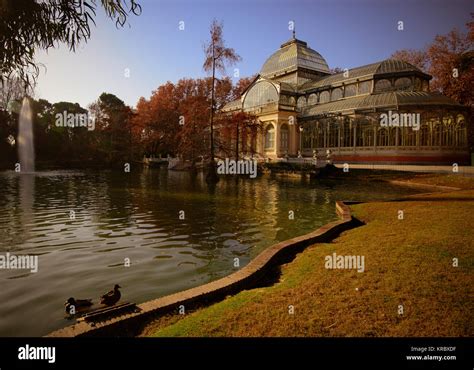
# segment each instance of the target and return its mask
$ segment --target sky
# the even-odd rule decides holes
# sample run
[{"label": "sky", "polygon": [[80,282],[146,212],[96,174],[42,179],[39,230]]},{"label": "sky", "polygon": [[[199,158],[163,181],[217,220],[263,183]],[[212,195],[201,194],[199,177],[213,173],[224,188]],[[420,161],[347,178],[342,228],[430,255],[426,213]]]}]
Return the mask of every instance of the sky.
[{"label": "sky", "polygon": [[[161,84],[187,77],[197,78],[207,76],[202,67],[204,59],[203,45],[209,38],[209,27],[214,18],[223,22],[225,45],[234,48],[243,60],[226,71],[233,78],[234,68],[238,68],[241,77],[257,74],[267,58],[292,36],[288,26],[290,21],[294,21],[297,38],[307,42],[309,47],[319,52],[326,60],[330,68],[350,68],[372,63],[388,58],[394,51],[407,48],[419,49],[431,42],[437,34],[445,34],[455,27],[464,31],[474,9],[474,2],[469,0],[243,0],[138,0],[143,9],[140,16],[130,16],[124,28],[117,28],[112,20],[106,18],[101,8],[97,13],[96,26],[91,26],[91,39],[72,52],[64,45],[47,51],[39,50],[36,55],[41,71],[35,93],[36,98],[43,98],[53,102],[64,101],[77,102],[85,108],[104,92],[115,94],[127,104],[134,107],[140,97],[149,98],[152,92]],[[403,30],[398,30],[399,21],[403,21]]]}]

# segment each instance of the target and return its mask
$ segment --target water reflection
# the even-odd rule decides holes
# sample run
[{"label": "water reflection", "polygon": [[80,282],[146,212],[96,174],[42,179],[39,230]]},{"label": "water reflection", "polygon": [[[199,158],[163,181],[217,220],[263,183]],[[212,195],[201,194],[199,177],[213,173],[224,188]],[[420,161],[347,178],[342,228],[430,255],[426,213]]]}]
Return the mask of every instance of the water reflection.
[{"label": "water reflection", "polygon": [[[128,301],[141,302],[205,283],[234,272],[233,259],[238,256],[242,267],[269,245],[310,231],[336,218],[333,202],[338,199],[380,199],[398,196],[402,190],[392,186],[381,187],[375,190],[366,184],[316,183],[307,180],[279,179],[268,177],[256,179],[237,178],[222,179],[211,192],[202,175],[191,177],[188,173],[146,169],[136,173],[108,172],[79,173],[75,172],[39,172],[34,175],[19,175],[13,172],[0,173],[0,253],[15,248],[25,254],[40,254],[38,273],[19,276],[18,272],[0,271],[0,318],[0,335],[42,335],[68,324],[64,318],[62,302],[70,296],[85,297],[97,297],[116,283],[123,285],[123,297]],[[294,221],[288,218],[290,209],[295,213]],[[125,258],[131,261],[130,268],[124,265]],[[179,210],[184,210],[184,219],[179,218]],[[70,210],[75,211],[75,219],[70,218]]]},{"label": "water reflection", "polygon": [[19,245],[30,238],[30,233],[31,229],[34,225],[34,214],[33,212],[34,200],[35,174],[21,174],[18,176],[19,180],[19,207],[21,215],[19,218],[20,223],[19,228],[23,232],[18,236],[21,238],[18,242]]}]

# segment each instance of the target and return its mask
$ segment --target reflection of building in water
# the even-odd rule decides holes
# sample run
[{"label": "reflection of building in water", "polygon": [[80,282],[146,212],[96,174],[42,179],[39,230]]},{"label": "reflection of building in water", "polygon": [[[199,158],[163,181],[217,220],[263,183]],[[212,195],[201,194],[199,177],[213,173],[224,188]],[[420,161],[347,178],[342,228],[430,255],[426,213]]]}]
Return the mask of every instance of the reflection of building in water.
[{"label": "reflection of building in water", "polygon": [[[277,237],[277,231],[275,227],[277,222],[278,215],[285,212],[285,210],[281,209],[282,205],[279,200],[279,189],[278,184],[268,180],[269,179],[261,179],[262,182],[246,181],[239,183],[239,201],[247,204],[242,206],[242,210],[248,213],[248,218],[257,224],[262,220],[255,216],[261,214],[272,215],[272,227],[259,227],[258,230],[262,235],[262,240],[275,240]],[[261,185],[264,180],[264,186]]]},{"label": "reflection of building in water", "polygon": [[[324,58],[316,51],[308,47],[306,42],[292,38],[267,59],[257,77],[238,99],[226,105],[222,111],[226,113],[244,111],[254,114],[262,124],[260,131],[242,132],[241,145],[244,154],[272,158],[298,155],[300,148],[304,157],[312,157],[315,149],[320,157],[324,157],[327,149],[331,149],[333,162],[338,163],[344,162],[413,163],[468,163],[467,122],[467,109],[445,96],[430,91],[429,84],[431,77],[412,65],[402,61],[390,59],[331,75]],[[420,114],[421,125],[418,130],[411,126],[399,126],[383,127],[380,123],[381,114],[390,112]]]}]

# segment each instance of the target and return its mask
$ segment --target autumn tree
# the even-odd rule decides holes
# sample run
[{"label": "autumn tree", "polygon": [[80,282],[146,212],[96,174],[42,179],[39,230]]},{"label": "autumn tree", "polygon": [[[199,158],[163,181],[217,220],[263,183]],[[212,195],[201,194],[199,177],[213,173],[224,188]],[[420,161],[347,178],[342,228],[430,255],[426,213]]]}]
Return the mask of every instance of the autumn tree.
[{"label": "autumn tree", "polygon": [[344,72],[344,70],[340,67],[337,67],[330,69],[330,73],[332,74],[336,74]]},{"label": "autumn tree", "polygon": [[[244,151],[244,147],[253,135],[257,135],[255,131],[258,125],[256,118],[248,113],[239,111],[239,112],[230,114],[226,113],[220,113],[218,117],[219,137],[217,144],[219,151],[224,153],[227,155],[231,155],[238,159],[240,151]],[[232,88],[229,100],[240,100],[243,92],[249,87],[251,83],[255,81],[256,76],[240,78]]]},{"label": "autumn tree", "polygon": [[[402,60],[414,65],[432,75],[433,79],[430,85],[432,90],[438,91],[464,105],[470,106],[474,106],[474,95],[472,86],[474,86],[474,21],[467,23],[468,33],[462,33],[456,28],[445,35],[437,35],[432,43],[423,49],[419,50],[408,49],[396,51],[391,57]],[[474,13],[471,13],[471,18],[474,18]]]},{"label": "autumn tree", "polygon": [[152,94],[149,101],[142,97],[137,104],[136,114],[132,120],[132,132],[135,139],[144,149],[142,154],[155,156],[159,154],[163,155],[170,154],[174,155],[177,150],[177,143],[176,139],[179,129],[180,118],[179,107],[179,98],[176,90],[176,86],[170,82],[158,87]]},{"label": "autumn tree", "polygon": [[232,100],[239,99],[241,98],[241,96],[245,90],[249,87],[252,82],[256,79],[257,75],[252,75],[254,76],[244,77],[240,78],[234,86],[232,92]]},{"label": "autumn tree", "polygon": [[[135,146],[143,148],[143,154],[150,155],[160,154],[164,155],[168,154],[180,156],[183,160],[190,161],[192,169],[199,159],[209,160],[209,129],[210,101],[212,86],[212,77],[200,79],[183,78],[176,83],[168,82],[156,89],[148,100],[142,97],[138,102],[136,111],[132,121],[132,135]],[[229,77],[215,80],[214,109],[218,112],[233,98],[236,88]],[[231,150],[229,145],[225,147],[220,139],[214,136],[214,150],[225,151]],[[214,120],[215,127],[221,131],[221,126],[230,127],[228,121],[220,121],[220,114]]]},{"label": "autumn tree", "polygon": [[179,135],[179,153],[182,155],[183,159],[189,159],[191,162],[191,168],[195,170],[198,157],[203,157],[206,155],[209,144],[207,138],[208,116],[209,118],[208,107],[208,100],[205,96],[195,95],[187,98],[185,103],[182,108],[181,112],[185,120]]},{"label": "autumn tree", "polygon": [[471,13],[471,21],[466,24],[467,28],[467,33],[463,33],[455,28],[445,35],[437,35],[432,43],[421,50],[406,49],[395,52],[392,56],[393,58],[403,60],[416,66],[433,76],[430,86],[431,90],[438,91],[458,102],[470,108],[468,132],[470,147],[474,149],[474,124],[473,120],[474,114],[474,28],[474,13]]},{"label": "autumn tree", "polygon": [[221,123],[221,128],[224,133],[222,140],[228,145],[222,145],[220,149],[227,153],[232,155],[236,160],[240,160],[240,153],[246,151],[246,147],[251,146],[252,138],[255,137],[260,126],[259,122],[255,116],[246,112],[239,111],[229,114],[224,114],[220,115],[219,120]]},{"label": "autumn tree", "polygon": [[434,76],[431,86],[433,89],[438,90],[462,104],[472,106],[474,106],[474,95],[473,91],[474,81],[474,42],[470,40],[466,34],[462,34],[456,28],[446,35],[440,35],[436,36],[435,41],[428,47],[427,54],[430,61],[429,73]]},{"label": "autumn tree", "polygon": [[410,49],[402,49],[404,50],[399,50],[392,54],[391,58],[407,62],[418,68],[423,71],[427,71],[429,63],[427,53],[425,49],[420,50]]},{"label": "autumn tree", "polygon": [[209,42],[204,46],[205,60],[203,67],[206,72],[211,72],[212,77],[210,111],[210,117],[209,121],[210,131],[210,154],[209,171],[206,177],[206,181],[210,183],[217,182],[218,180],[214,158],[215,158],[214,137],[214,130],[215,88],[216,70],[224,74],[226,64],[232,65],[241,60],[240,56],[231,48],[226,47],[223,38],[223,24],[214,19],[210,28],[210,33],[211,37]]}]

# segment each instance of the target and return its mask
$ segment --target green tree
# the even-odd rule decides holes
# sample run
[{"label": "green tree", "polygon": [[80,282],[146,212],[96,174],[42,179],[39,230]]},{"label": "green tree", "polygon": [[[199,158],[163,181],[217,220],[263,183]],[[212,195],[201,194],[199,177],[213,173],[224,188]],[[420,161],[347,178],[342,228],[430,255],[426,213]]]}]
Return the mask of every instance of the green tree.
[{"label": "green tree", "polygon": [[132,116],[132,110],[123,101],[113,94],[107,93],[102,93],[97,101],[89,106],[95,120],[96,140],[95,145],[99,153],[101,160],[117,166],[122,166],[125,161],[131,162],[131,146],[132,128],[131,124]]},{"label": "green tree", "polygon": [[[17,136],[17,130],[18,114],[14,112],[9,112],[5,110],[0,109],[0,168],[5,169],[13,169],[13,166],[16,161],[16,146],[14,141]],[[9,140],[13,138],[12,142]]]}]

